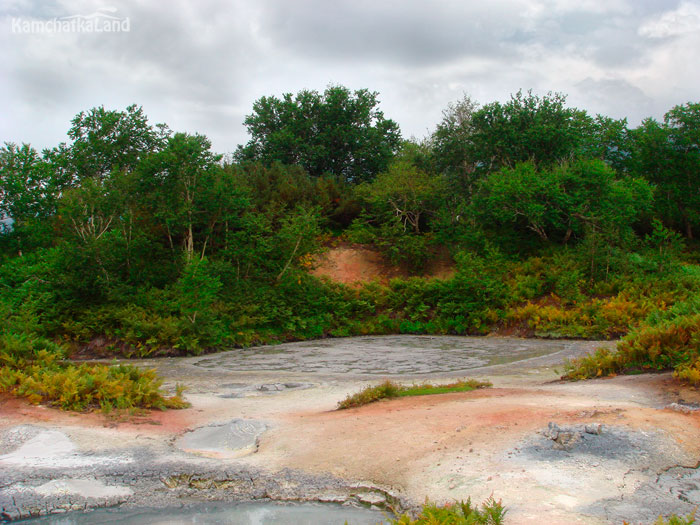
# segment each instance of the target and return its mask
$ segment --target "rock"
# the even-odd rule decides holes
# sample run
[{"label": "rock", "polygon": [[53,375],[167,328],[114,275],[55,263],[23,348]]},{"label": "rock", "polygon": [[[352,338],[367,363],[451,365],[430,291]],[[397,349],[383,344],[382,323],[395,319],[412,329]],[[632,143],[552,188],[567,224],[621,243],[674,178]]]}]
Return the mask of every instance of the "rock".
[{"label": "rock", "polygon": [[278,383],[273,383],[271,384],[264,384],[257,386],[257,390],[265,392],[276,391],[280,391],[284,389],[286,387],[282,384]]},{"label": "rock", "polygon": [[565,427],[559,427],[555,422],[549,422],[547,430],[543,431],[545,436],[555,442],[553,447],[558,450],[570,450],[581,438],[581,432],[573,428]]},{"label": "rock", "polygon": [[291,389],[304,389],[309,388],[313,385],[309,383],[289,382],[284,383],[271,383],[258,385],[255,389],[261,392],[279,392]]},{"label": "rock", "polygon": [[581,434],[576,431],[560,431],[558,436],[555,442],[554,448],[560,450],[571,450],[574,446],[581,438]]},{"label": "rock", "polygon": [[672,410],[681,413],[685,414],[689,414],[694,412],[700,410],[700,407],[695,404],[677,403],[672,403],[663,408]]},{"label": "rock", "polygon": [[548,438],[554,440],[558,439],[559,431],[560,431],[559,427],[556,423],[552,422],[549,422],[547,430],[545,430],[544,435]]},{"label": "rock", "polygon": [[386,498],[383,494],[375,493],[359,493],[355,495],[359,502],[366,505],[381,506],[386,504]]},{"label": "rock", "polygon": [[592,423],[594,424],[589,424],[585,425],[585,433],[590,434],[596,435],[600,435],[602,433],[603,429],[603,425],[599,423]]},{"label": "rock", "polygon": [[86,498],[102,498],[117,497],[117,498],[129,496],[133,493],[131,489],[127,487],[114,485],[107,485],[100,480],[92,479],[66,478],[65,479],[55,480],[45,483],[32,489],[43,496],[67,495],[77,495]]}]

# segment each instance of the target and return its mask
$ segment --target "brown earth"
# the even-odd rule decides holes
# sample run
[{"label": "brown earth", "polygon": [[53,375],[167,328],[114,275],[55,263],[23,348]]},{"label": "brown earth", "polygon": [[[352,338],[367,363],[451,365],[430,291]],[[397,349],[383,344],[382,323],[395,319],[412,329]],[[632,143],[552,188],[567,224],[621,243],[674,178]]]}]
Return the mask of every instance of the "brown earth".
[{"label": "brown earth", "polygon": [[[384,284],[394,278],[400,277],[405,278],[417,275],[417,273],[391,264],[377,249],[369,246],[353,244],[344,244],[337,246],[330,247],[315,259],[312,274],[319,277],[326,277],[334,281],[350,285],[375,281]],[[429,261],[424,271],[418,274],[425,277],[445,279],[451,277],[454,273],[454,263],[446,249],[437,249]]]}]

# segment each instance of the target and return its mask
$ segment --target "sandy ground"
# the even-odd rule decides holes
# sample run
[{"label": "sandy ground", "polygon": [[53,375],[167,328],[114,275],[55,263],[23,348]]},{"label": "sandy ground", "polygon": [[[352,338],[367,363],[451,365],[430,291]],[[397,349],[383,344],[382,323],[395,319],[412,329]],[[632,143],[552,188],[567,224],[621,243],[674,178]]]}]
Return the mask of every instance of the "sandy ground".
[{"label": "sandy ground", "polygon": [[[0,399],[0,499],[6,518],[19,516],[10,506],[30,508],[33,501],[47,508],[46,497],[65,506],[66,493],[100,505],[128,502],[149,503],[149,491],[165,502],[178,471],[221,480],[215,489],[232,492],[233,478],[250,477],[250,492],[235,486],[240,497],[295,497],[302,492],[321,494],[317,499],[331,499],[328,492],[348,494],[357,486],[378,490],[367,501],[395,495],[404,505],[419,504],[427,497],[441,502],[470,497],[479,502],[492,495],[508,507],[507,523],[639,523],[649,523],[661,513],[688,512],[700,503],[700,479],[697,468],[700,455],[700,411],[692,410],[700,399],[697,390],[680,387],[668,374],[629,376],[574,383],[559,382],[557,368],[563,359],[590,351],[596,343],[569,342],[547,354],[515,362],[461,370],[454,367],[462,361],[445,357],[442,370],[413,375],[348,373],[341,357],[351,347],[377,347],[376,366],[390,371],[397,351],[414,352],[443,345],[448,357],[460,341],[401,337],[349,339],[321,343],[305,352],[315,354],[319,365],[309,373],[309,356],[299,359],[300,346],[280,345],[275,354],[293,356],[282,369],[235,370],[242,363],[236,353],[142,362],[142,366],[155,366],[166,377],[166,388],[184,381],[192,407],[182,411],[154,412],[124,422],[95,414],[71,414],[6,398]],[[406,382],[448,380],[456,376],[489,378],[494,388],[471,392],[384,401],[356,409],[336,411],[336,402],[365,385],[390,377]],[[498,338],[495,344],[487,338],[468,344],[498,352],[523,343],[520,339]],[[547,430],[551,422],[573,436],[573,443],[555,441]],[[205,497],[212,484],[189,482],[187,496]],[[261,493],[255,477],[267,480]],[[95,480],[88,492],[84,478]],[[138,477],[139,468],[152,474]]]}]

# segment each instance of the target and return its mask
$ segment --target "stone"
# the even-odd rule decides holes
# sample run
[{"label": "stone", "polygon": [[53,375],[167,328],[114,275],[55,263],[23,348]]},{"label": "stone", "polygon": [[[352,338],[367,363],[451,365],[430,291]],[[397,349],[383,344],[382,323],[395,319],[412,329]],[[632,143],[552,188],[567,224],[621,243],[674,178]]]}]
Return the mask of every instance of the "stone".
[{"label": "stone", "polygon": [[603,425],[599,423],[592,423],[594,424],[589,424],[585,425],[585,433],[595,435],[599,435],[602,433],[603,429]]},{"label": "stone", "polygon": [[380,506],[386,504],[386,498],[383,494],[373,493],[360,493],[356,494],[356,497],[359,502],[368,505]]},{"label": "stone", "polygon": [[685,414],[689,414],[694,412],[700,410],[700,407],[695,404],[679,403],[674,402],[666,406],[665,408],[681,413]]},{"label": "stone", "polygon": [[99,480],[93,479],[65,478],[66,479],[53,480],[32,489],[43,496],[69,495],[77,495],[86,498],[105,498],[114,497],[121,498],[129,496],[133,493],[131,489],[123,486],[107,485]]},{"label": "stone", "polygon": [[558,450],[570,450],[581,438],[581,434],[577,429],[566,427],[561,427],[554,422],[550,422],[547,429],[544,432],[544,436],[554,441],[553,447]]}]

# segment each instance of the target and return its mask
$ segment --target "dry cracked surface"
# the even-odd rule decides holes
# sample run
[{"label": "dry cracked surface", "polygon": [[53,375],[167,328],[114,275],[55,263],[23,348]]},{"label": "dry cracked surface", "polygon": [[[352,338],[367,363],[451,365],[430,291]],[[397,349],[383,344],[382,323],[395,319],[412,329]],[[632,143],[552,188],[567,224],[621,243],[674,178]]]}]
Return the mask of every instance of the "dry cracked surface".
[{"label": "dry cracked surface", "polygon": [[[422,503],[426,497],[441,502],[470,497],[477,502],[495,495],[508,508],[507,523],[650,523],[660,514],[687,513],[700,503],[700,416],[698,391],[678,386],[668,374],[628,376],[571,383],[557,381],[563,359],[586,353],[603,343],[576,341],[544,341],[509,338],[476,338],[391,336],[355,338],[290,344],[190,358],[144,361],[141,365],[157,368],[171,388],[178,382],[187,384],[191,409],[153,413],[126,421],[110,420],[99,414],[71,414],[6,398],[0,400],[0,505],[5,519],[104,505],[149,506],[211,500],[232,501],[264,499],[351,502],[407,509]],[[456,377],[476,377],[492,381],[493,388],[471,392],[390,400],[345,411],[334,410],[339,400],[365,386],[389,377],[402,382],[447,381]]]}]

